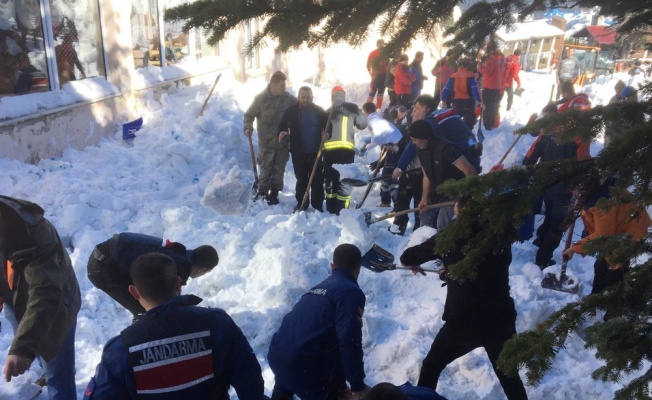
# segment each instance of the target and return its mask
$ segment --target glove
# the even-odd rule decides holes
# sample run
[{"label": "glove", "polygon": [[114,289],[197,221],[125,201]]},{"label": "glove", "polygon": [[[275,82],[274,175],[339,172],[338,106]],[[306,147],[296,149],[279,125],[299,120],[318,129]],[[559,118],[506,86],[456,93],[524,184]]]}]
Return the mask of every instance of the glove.
[{"label": "glove", "polygon": [[442,282],[447,283],[448,281],[447,270],[445,266],[443,266],[439,271],[438,273],[439,277]]},{"label": "glove", "polygon": [[372,140],[372,137],[370,136],[367,136],[363,137],[363,143],[366,144],[370,144]]},{"label": "glove", "polygon": [[355,154],[360,156],[363,157],[366,155],[366,150],[365,148],[357,149],[359,148],[354,148],[354,150]]},{"label": "glove", "polygon": [[375,161],[371,163],[370,162],[369,166],[371,170],[376,170],[378,165],[378,161]]},{"label": "glove", "polygon": [[396,153],[399,151],[399,147],[397,144],[389,143],[390,144],[385,144],[381,146],[381,149],[386,149],[387,152],[392,153]]}]

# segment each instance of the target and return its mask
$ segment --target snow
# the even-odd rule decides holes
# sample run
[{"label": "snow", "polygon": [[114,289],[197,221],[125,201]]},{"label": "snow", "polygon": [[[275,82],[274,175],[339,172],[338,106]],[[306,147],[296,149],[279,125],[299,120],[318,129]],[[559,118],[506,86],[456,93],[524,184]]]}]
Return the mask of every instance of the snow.
[{"label": "snow", "polygon": [[[79,398],[93,374],[105,343],[131,323],[131,315],[88,281],[85,266],[94,246],[118,232],[129,231],[155,235],[193,247],[207,243],[217,248],[221,262],[210,274],[190,282],[182,291],[203,297],[203,305],[224,308],[244,331],[263,369],[266,394],[272,394],[273,376],[266,360],[269,341],[284,316],[305,291],[327,277],[333,248],[346,242],[359,246],[364,253],[375,243],[389,250],[398,258],[405,247],[420,242],[434,232],[426,227],[407,237],[394,236],[387,231],[391,219],[366,227],[363,212],[372,211],[377,217],[387,211],[372,206],[379,203],[378,189],[373,190],[362,209],[356,211],[354,204],[339,217],[315,212],[293,213],[295,178],[288,163],[280,204],[271,208],[262,202],[250,203],[248,195],[254,180],[248,145],[242,133],[243,111],[265,84],[259,83],[239,84],[231,76],[223,76],[201,118],[195,119],[211,84],[185,88],[175,95],[163,95],[159,102],[150,99],[137,110],[145,121],[133,142],[122,142],[120,132],[83,151],[67,149],[60,160],[45,160],[36,166],[0,158],[0,184],[4,194],[40,203],[68,246],[82,293],[82,306],[78,319],[76,341],[76,381]],[[363,269],[359,282],[367,297],[363,337],[367,383],[417,381],[421,363],[440,327],[446,290],[434,273],[425,277],[398,270],[375,274]],[[593,381],[589,374],[604,363],[596,360],[594,351],[585,350],[583,340],[573,334],[555,359],[552,370],[537,387],[526,386],[530,399],[611,399],[620,385]],[[529,242],[513,245],[514,258],[510,270],[511,291],[518,310],[517,331],[532,329],[549,314],[580,297],[541,288],[542,272],[533,264],[536,248]],[[514,139],[512,132],[547,103],[554,76],[534,73],[521,73],[525,94],[516,98],[512,111],[501,110],[501,127],[485,133],[483,168],[486,172],[499,160]],[[452,363],[442,374],[437,391],[451,399],[500,399],[505,397],[483,349],[477,349]],[[342,83],[348,93],[348,99],[360,104],[365,100],[368,82],[364,64],[366,54],[360,54],[360,67],[352,68],[342,81],[314,88],[315,102],[328,107],[331,86]],[[0,386],[0,399],[15,399],[18,392],[41,376],[41,367],[35,362],[26,374]],[[569,272],[582,282],[581,297],[590,293],[594,259],[576,256],[569,264]],[[605,104],[611,96],[618,76],[603,84],[585,87],[594,104]],[[525,135],[505,160],[506,168],[519,163],[534,138]],[[0,365],[4,363],[13,335],[6,327],[0,334]],[[31,110],[27,101],[13,103],[15,116]],[[70,103],[64,92],[38,96]],[[364,158],[358,158],[358,168],[375,159],[377,148]],[[590,147],[594,155],[603,147],[599,140]],[[364,188],[353,191],[354,202],[362,196]],[[426,82],[425,93],[432,93],[433,79]],[[96,90],[105,93],[108,89],[99,83]],[[294,92],[302,84],[295,82],[290,91]],[[553,258],[562,259],[558,248]],[[11,326],[1,316],[3,326]]]},{"label": "snow", "polygon": [[502,27],[496,32],[496,36],[505,42],[521,41],[533,38],[541,38],[556,37],[564,34],[564,31],[556,27],[551,25],[545,20],[537,20],[533,21],[528,21],[521,23],[515,23],[512,28],[508,30],[504,27]]}]

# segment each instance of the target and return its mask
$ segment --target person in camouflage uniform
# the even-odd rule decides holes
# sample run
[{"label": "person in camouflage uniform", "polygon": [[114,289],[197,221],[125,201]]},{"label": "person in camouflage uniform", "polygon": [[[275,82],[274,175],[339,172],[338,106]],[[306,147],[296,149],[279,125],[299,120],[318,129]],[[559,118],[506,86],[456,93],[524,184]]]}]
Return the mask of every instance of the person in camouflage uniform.
[{"label": "person in camouflage uniform", "polygon": [[257,161],[260,166],[259,177],[259,195],[265,198],[269,205],[279,204],[278,194],[283,188],[283,179],[286,164],[289,158],[289,141],[287,137],[280,141],[278,139],[278,128],[283,113],[292,105],[296,103],[297,99],[286,91],[286,75],[280,71],[274,72],[266,89],[255,97],[253,102],[244,114],[244,135],[249,138],[253,132],[253,121],[257,118],[257,126],[259,147]]}]

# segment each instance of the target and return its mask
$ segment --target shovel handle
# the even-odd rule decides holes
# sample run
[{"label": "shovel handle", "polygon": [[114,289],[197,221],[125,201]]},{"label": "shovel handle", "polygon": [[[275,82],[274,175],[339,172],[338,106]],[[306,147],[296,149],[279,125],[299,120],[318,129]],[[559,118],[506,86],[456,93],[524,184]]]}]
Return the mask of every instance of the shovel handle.
[{"label": "shovel handle", "polygon": [[[220,73],[219,73],[216,78],[204,102],[196,118],[198,118],[203,115],[203,112],[215,88],[222,74]],[[173,53],[174,55],[174,50]]]},{"label": "shovel handle", "polygon": [[[409,209],[396,212],[392,212],[378,218],[370,222],[369,225],[375,223],[394,217],[403,215],[419,211],[419,208],[413,208]],[[443,202],[429,205],[425,207],[426,210],[429,209],[445,207],[454,205],[456,201],[449,201],[447,202]]]},{"label": "shovel handle", "polygon": [[[306,190],[302,199],[302,207],[307,206],[309,201],[309,195],[312,183],[314,179],[315,173],[320,160],[324,145],[326,140],[322,138],[316,158],[311,171],[308,183]],[[328,128],[332,118],[334,107],[331,107],[326,123],[322,132],[322,135],[328,132]]]},{"label": "shovel handle", "polygon": [[258,177],[257,166],[254,151],[252,139],[251,135],[249,136],[248,137],[248,142],[250,153],[255,179],[256,182],[258,182]]},{"label": "shovel handle", "polygon": [[381,152],[376,168],[373,173],[372,178],[367,186],[366,190],[362,199],[360,203],[356,205],[356,209],[357,209],[361,208],[369,194],[373,186],[374,180],[376,177],[381,168],[381,165],[385,158],[388,152],[386,148],[384,148]]}]

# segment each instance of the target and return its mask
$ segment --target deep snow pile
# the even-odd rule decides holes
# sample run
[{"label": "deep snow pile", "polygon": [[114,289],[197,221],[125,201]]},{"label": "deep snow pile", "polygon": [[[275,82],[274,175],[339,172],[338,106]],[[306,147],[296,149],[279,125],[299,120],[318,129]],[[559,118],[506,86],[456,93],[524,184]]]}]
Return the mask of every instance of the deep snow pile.
[{"label": "deep snow pile", "polygon": [[[157,101],[149,99],[139,111],[146,122],[132,143],[122,142],[120,133],[82,151],[68,149],[59,160],[44,160],[38,166],[0,159],[2,194],[28,199],[43,206],[47,216],[58,229],[69,249],[82,292],[82,308],[79,314],[76,341],[77,385],[80,398],[99,360],[104,343],[131,322],[130,315],[86,279],[86,263],[94,245],[121,231],[141,232],[184,243],[191,248],[206,243],[217,248],[221,264],[207,276],[191,281],[182,291],[203,297],[203,305],[224,308],[244,331],[263,368],[267,394],[271,393],[274,378],[265,359],[269,342],[284,315],[305,291],[328,276],[331,253],[339,243],[354,243],[366,252],[375,242],[399,256],[403,249],[428,237],[434,230],[423,228],[410,237],[397,237],[386,231],[391,220],[366,227],[362,212],[373,211],[377,216],[386,211],[372,207],[379,202],[376,188],[361,210],[345,210],[340,217],[313,212],[293,214],[295,181],[290,164],[286,169],[285,184],[278,206],[269,207],[262,202],[248,203],[253,176],[248,146],[242,133],[242,114],[262,85],[240,85],[223,76],[202,118],[195,119],[208,87],[191,87]],[[359,282],[368,299],[364,318],[364,351],[368,385],[383,381],[416,383],[421,362],[440,327],[445,291],[435,273],[423,278],[402,270],[375,274],[364,269]],[[579,337],[572,336],[556,359],[552,370],[538,387],[527,387],[530,399],[610,399],[620,386],[593,381],[589,374],[601,365]],[[510,269],[510,281],[518,312],[517,331],[533,328],[540,320],[577,297],[540,288],[542,274],[533,262],[536,248],[527,242],[513,245],[514,259]],[[509,113],[502,109],[502,127],[485,133],[483,168],[487,172],[500,158],[515,138],[510,132],[526,122],[531,113],[540,111],[548,99],[553,76],[521,73],[525,92]],[[483,350],[476,350],[451,364],[443,373],[437,391],[451,399],[503,399],[502,390]],[[580,296],[590,292],[593,258],[574,257],[568,269],[584,283]],[[41,376],[41,368],[35,362],[28,373],[0,386],[0,399],[16,398],[15,390]],[[595,84],[585,89],[595,104],[606,103],[613,93],[614,79],[601,86]],[[520,140],[505,162],[506,167],[519,163],[534,138],[526,136]],[[344,83],[350,98],[360,104],[366,97],[367,84],[364,77],[356,83]],[[8,322],[0,317],[5,328],[0,335],[0,363],[4,363],[12,338]],[[315,88],[315,102],[327,108],[331,86]],[[375,152],[357,160],[361,165],[374,160]],[[591,153],[596,154],[603,145],[594,142]],[[363,188],[353,192],[354,201],[362,196]],[[559,248],[554,259],[561,259]]]}]

